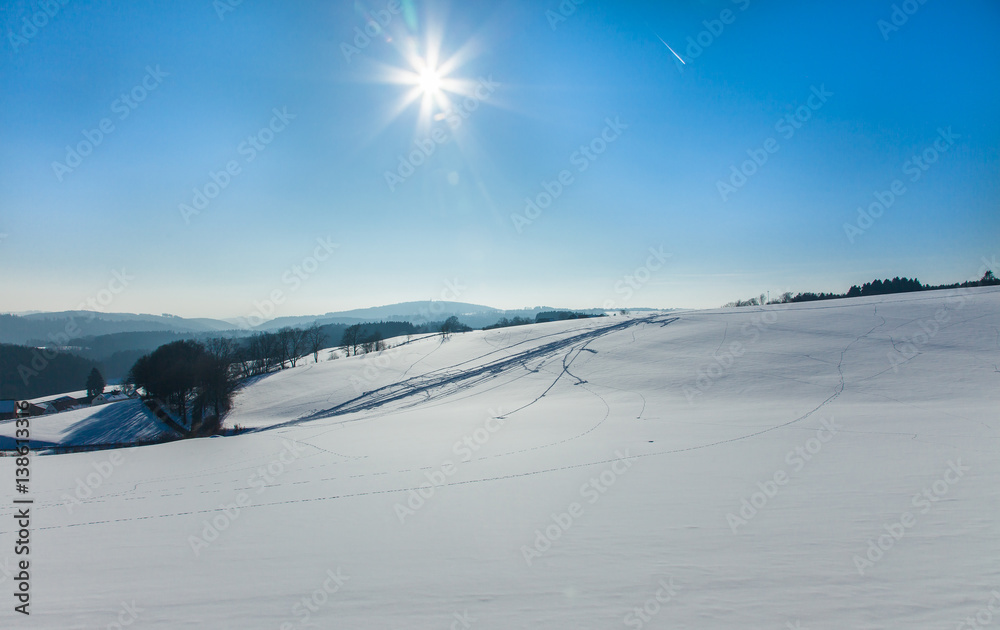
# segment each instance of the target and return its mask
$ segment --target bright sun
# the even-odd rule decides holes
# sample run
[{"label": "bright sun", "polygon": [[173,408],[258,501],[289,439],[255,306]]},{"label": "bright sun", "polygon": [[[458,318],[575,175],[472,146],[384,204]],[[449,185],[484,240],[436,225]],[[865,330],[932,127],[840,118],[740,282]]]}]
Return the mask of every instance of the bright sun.
[{"label": "bright sun", "polygon": [[426,67],[419,73],[418,84],[425,95],[434,95],[441,90],[441,77],[437,71],[430,67]]},{"label": "bright sun", "polygon": [[481,83],[452,75],[468,61],[479,54],[484,46],[476,39],[470,40],[451,56],[442,58],[441,52],[441,34],[436,28],[431,30],[422,43],[415,38],[402,35],[393,39],[405,63],[398,65],[378,64],[376,81],[403,86],[405,90],[391,107],[380,128],[384,128],[413,104],[419,105],[416,119],[418,132],[423,133],[435,122],[443,119],[447,112],[453,111],[460,102],[477,99],[476,90]]}]

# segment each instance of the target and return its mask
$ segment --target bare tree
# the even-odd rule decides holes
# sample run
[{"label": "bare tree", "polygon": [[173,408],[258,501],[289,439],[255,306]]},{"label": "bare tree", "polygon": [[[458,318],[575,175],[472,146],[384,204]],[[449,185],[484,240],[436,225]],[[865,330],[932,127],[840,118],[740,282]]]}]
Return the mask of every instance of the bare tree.
[{"label": "bare tree", "polygon": [[235,361],[237,345],[232,338],[224,337],[208,339],[205,343],[205,347],[208,353],[215,358],[228,364]]},{"label": "bare tree", "polygon": [[385,346],[381,333],[376,332],[364,339],[364,340],[361,344],[363,353],[367,353],[384,350]]},{"label": "bare tree", "polygon": [[233,360],[238,369],[240,377],[244,378],[252,375],[252,368],[253,364],[249,348],[249,339],[245,342],[235,347],[233,356]]},{"label": "bare tree", "polygon": [[346,328],[343,334],[340,345],[345,349],[347,356],[351,356],[351,349],[356,356],[361,342],[360,336],[361,332],[361,328],[360,324],[354,324]]},{"label": "bare tree", "polygon": [[286,363],[288,362],[291,342],[291,328],[285,327],[276,332],[277,340],[277,346],[279,365],[279,369],[284,369]]},{"label": "bare tree", "polygon": [[291,339],[290,356],[291,366],[294,368],[298,360],[308,354],[307,345],[307,338],[306,331],[301,329],[293,328],[290,338]]},{"label": "bare tree", "polygon": [[305,341],[308,351],[312,353],[314,357],[314,361],[318,363],[318,352],[323,349],[327,336],[320,325],[314,322],[309,328],[304,331],[305,335]]},{"label": "bare tree", "polygon": [[303,350],[305,346],[305,331],[296,328],[286,327],[279,330],[277,334],[278,338],[278,349],[282,367],[286,361],[294,368],[299,358],[303,356]]},{"label": "bare tree", "polygon": [[282,353],[278,339],[278,335],[260,331],[249,339],[246,346],[247,357],[246,362],[249,366],[248,375],[255,375],[268,373],[276,366],[280,367],[280,361]]},{"label": "bare tree", "polygon": [[254,376],[262,373],[267,370],[267,365],[264,336],[267,333],[256,333],[247,340],[245,347],[244,372],[245,376]]}]

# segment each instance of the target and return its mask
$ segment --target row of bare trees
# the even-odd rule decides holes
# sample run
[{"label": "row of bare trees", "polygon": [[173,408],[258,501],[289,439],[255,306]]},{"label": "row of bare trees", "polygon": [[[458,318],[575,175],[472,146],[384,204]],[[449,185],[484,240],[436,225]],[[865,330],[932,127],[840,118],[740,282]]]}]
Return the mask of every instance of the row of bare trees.
[{"label": "row of bare trees", "polygon": [[126,383],[145,392],[145,396],[158,399],[193,427],[200,427],[200,433],[207,434],[217,432],[221,426],[223,416],[231,406],[232,399],[241,379],[266,373],[289,366],[293,368],[301,358],[311,353],[317,361],[327,335],[317,323],[306,329],[283,328],[275,332],[260,332],[242,340],[223,337],[209,339],[203,342],[183,340],[164,345],[138,359],[127,376]]},{"label": "row of bare trees", "polygon": [[340,345],[345,351],[346,356],[356,355],[385,350],[386,346],[381,332],[375,331],[367,335],[364,334],[365,330],[361,324],[354,324],[346,328],[342,336]]},{"label": "row of bare trees", "polygon": [[274,332],[259,332],[243,340],[238,340],[222,338],[209,340],[208,344],[210,348],[219,347],[220,351],[237,368],[239,375],[243,378],[267,373],[287,367],[294,367],[301,358],[312,354],[316,362],[319,358],[319,351],[323,349],[326,342],[326,335],[321,326],[314,324],[308,328],[302,329],[287,327]]},{"label": "row of bare trees", "polygon": [[[133,366],[125,382],[145,391],[145,396],[160,400],[186,421],[190,418],[192,427],[201,426],[203,432],[215,432],[221,427],[224,414],[230,409],[233,395],[243,379],[295,366],[300,359],[311,354],[316,362],[327,341],[327,330],[315,323],[306,329],[286,327],[273,332],[258,332],[246,338],[217,337],[202,341],[182,340],[161,346],[148,355],[143,355]],[[383,322],[346,326],[339,345],[348,356],[378,352],[387,349],[383,334],[408,336],[422,330],[437,330],[446,338],[453,333],[471,330],[454,316],[444,322],[416,327],[408,322]]]}]

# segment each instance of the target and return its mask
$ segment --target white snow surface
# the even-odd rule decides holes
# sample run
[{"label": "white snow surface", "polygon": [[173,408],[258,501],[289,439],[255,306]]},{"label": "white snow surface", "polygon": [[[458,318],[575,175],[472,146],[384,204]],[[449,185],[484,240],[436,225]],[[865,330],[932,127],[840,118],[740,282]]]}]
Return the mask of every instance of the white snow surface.
[{"label": "white snow surface", "polygon": [[[86,446],[124,444],[180,437],[178,433],[158,419],[140,400],[127,400],[102,405],[31,417],[31,441],[33,445]],[[0,421],[0,447],[12,449],[17,427],[13,420]]]},{"label": "white snow surface", "polygon": [[[1000,399],[1000,290],[981,288],[776,306],[578,320],[422,339],[373,355],[304,364],[257,380],[240,391],[228,423],[252,429],[237,436],[104,451],[31,458],[31,616],[14,613],[16,519],[9,500],[0,509],[0,582],[3,628],[107,628],[127,620],[136,628],[723,628],[954,628],[985,610],[1000,624],[1000,526]],[[0,479],[14,490],[14,459],[0,457]]]}]

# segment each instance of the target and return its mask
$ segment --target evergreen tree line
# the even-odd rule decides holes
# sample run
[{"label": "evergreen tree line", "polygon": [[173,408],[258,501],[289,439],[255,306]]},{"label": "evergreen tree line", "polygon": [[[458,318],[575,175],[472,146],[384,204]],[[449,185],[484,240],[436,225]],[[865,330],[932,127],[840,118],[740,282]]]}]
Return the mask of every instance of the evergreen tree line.
[{"label": "evergreen tree line", "polygon": [[71,354],[60,352],[51,348],[39,348],[8,344],[0,344],[0,399],[25,400],[55,394],[83,389],[90,371],[101,366],[93,361]]},{"label": "evergreen tree line", "polygon": [[508,327],[512,327],[532,324],[536,322],[532,318],[516,316],[509,319],[505,317],[501,318],[498,322],[492,325],[484,327],[483,330],[488,330]]},{"label": "evergreen tree line", "polygon": [[809,292],[793,294],[789,292],[784,293],[778,298],[768,302],[764,295],[757,297],[727,303],[724,307],[736,307],[757,306],[765,304],[780,304],[806,302],[822,300],[884,295],[931,290],[935,290],[1000,285],[1000,279],[996,278],[991,270],[987,270],[980,280],[970,281],[945,285],[924,285],[917,279],[895,277],[890,279],[867,282],[860,286],[854,285],[845,293],[815,293]]},{"label": "evergreen tree line", "polygon": [[412,335],[440,333],[446,337],[452,333],[472,331],[472,328],[460,322],[457,316],[452,316],[441,322],[429,322],[417,325],[407,322],[396,321],[354,324],[345,328],[340,339],[340,346],[345,352],[346,356],[354,356],[387,349],[384,339],[405,336],[409,339]]},{"label": "evergreen tree line", "polygon": [[220,338],[205,344],[192,340],[182,340],[166,344],[137,360],[126,378],[126,382],[137,390],[141,388],[145,399],[155,399],[172,411],[186,424],[199,429],[204,433],[215,433],[221,426],[221,419],[231,407],[232,397],[237,388],[238,379],[231,360],[229,339]]}]

